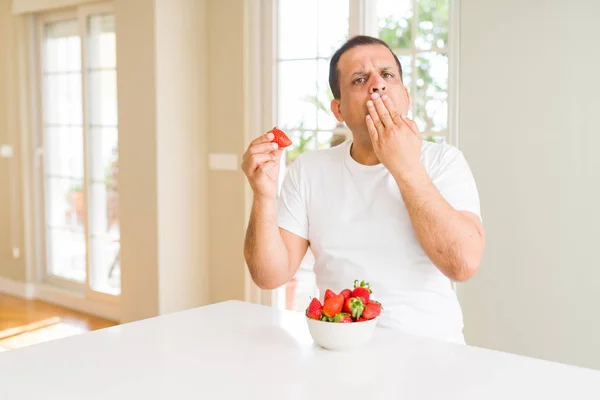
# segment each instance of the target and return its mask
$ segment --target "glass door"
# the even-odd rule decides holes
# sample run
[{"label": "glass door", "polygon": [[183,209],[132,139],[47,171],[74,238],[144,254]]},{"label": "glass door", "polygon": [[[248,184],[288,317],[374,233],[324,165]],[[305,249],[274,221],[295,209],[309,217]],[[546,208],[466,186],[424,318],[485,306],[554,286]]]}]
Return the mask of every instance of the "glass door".
[{"label": "glass door", "polygon": [[38,153],[44,155],[39,171],[42,199],[42,256],[45,281],[54,285],[82,291],[91,297],[109,298],[120,295],[120,246],[118,180],[118,126],[117,121],[115,20],[110,6],[103,4],[78,8],[70,12],[47,15],[40,18],[39,37],[41,96],[41,138]]}]

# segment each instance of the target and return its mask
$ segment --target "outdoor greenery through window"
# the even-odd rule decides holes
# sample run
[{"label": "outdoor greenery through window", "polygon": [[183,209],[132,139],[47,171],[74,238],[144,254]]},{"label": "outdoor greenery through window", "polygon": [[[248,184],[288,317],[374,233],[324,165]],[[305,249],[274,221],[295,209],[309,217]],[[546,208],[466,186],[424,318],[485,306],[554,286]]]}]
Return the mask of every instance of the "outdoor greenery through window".
[{"label": "outdoor greenery through window", "polygon": [[422,134],[429,140],[438,141],[447,136],[448,122],[448,50],[449,18],[449,0],[411,0],[407,1],[389,0],[377,0],[377,13],[379,37],[388,43],[399,58],[403,68],[404,82],[409,89],[412,101],[411,118],[415,120]]}]

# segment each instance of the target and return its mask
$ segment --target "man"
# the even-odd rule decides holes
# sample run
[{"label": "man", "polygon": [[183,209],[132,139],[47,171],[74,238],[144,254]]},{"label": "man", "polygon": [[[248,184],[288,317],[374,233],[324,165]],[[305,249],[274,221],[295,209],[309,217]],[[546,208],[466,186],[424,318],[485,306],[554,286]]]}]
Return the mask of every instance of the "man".
[{"label": "man", "polygon": [[278,204],[276,198],[281,150],[273,148],[270,134],[261,136],[252,142],[245,154],[242,167],[254,192],[254,198],[244,251],[252,278],[263,289],[276,289],[293,277],[309,245],[315,257],[314,271],[319,289],[332,288],[337,293],[356,279],[369,281],[374,290],[374,296],[384,307],[379,324],[408,333],[464,344],[462,313],[450,281],[465,281],[476,273],[484,252],[485,236],[481,221],[478,192],[468,164],[460,151],[453,146],[423,141],[415,123],[406,117],[410,104],[409,92],[403,83],[400,62],[384,41],[366,36],[357,36],[345,43],[331,58],[329,81],[334,97],[330,107],[338,121],[345,122],[352,133],[352,139],[332,148],[305,153],[296,159],[285,178]]}]

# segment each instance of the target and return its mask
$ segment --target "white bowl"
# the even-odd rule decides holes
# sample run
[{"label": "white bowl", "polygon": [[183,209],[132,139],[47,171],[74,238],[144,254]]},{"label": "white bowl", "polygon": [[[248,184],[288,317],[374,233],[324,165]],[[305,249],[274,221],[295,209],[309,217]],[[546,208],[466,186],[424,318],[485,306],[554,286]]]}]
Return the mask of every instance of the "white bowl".
[{"label": "white bowl", "polygon": [[377,323],[377,318],[371,320],[358,322],[346,323],[334,323],[317,320],[306,317],[307,322],[310,333],[314,341],[320,346],[330,350],[346,350],[358,347],[367,343],[371,338]]}]

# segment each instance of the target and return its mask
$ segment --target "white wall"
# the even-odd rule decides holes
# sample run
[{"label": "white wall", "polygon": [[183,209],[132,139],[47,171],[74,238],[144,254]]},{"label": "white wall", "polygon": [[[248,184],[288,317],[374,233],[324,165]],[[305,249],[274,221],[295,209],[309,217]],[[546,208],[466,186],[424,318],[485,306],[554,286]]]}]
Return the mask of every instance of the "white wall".
[{"label": "white wall", "polygon": [[[10,0],[0,0],[0,145],[10,145],[13,149],[13,156],[9,158],[0,157],[0,276],[17,281],[24,281],[26,276],[22,233],[23,229],[22,209],[23,199],[21,195],[21,181],[20,156],[22,140],[18,137],[17,133],[22,127],[18,118],[20,99],[16,96],[18,82],[21,77],[19,69],[17,43],[14,32],[18,29],[17,20],[10,14]],[[13,255],[13,246],[18,246],[23,253],[17,259]]]},{"label": "white wall", "polygon": [[157,128],[158,132],[157,147],[159,165],[164,166],[158,170],[159,239],[160,247],[159,257],[162,267],[159,274],[160,306],[160,315],[209,303],[208,282],[209,274],[207,194],[208,190],[207,146],[208,140],[206,102],[207,56],[207,14],[205,1],[171,0],[156,0],[156,51],[159,56],[156,60],[157,84]]},{"label": "white wall", "polygon": [[[208,152],[236,154],[239,166],[246,146],[245,136],[247,127],[244,118],[250,105],[247,99],[248,76],[246,70],[248,61],[245,55],[245,48],[248,44],[245,36],[248,31],[248,22],[245,5],[246,0],[207,1],[208,27],[207,47],[208,51],[208,79],[206,83],[208,103]],[[245,212],[245,189],[246,179],[240,168],[235,171],[210,170],[208,174],[208,200],[210,236],[209,240],[210,256],[210,302],[217,302],[231,299],[244,300],[246,267],[243,255],[243,245],[246,225]]]},{"label": "white wall", "polygon": [[600,235],[600,54],[598,49],[600,2],[591,0],[552,1],[492,0],[462,0],[460,16],[461,41],[460,76],[460,142],[473,170],[479,186],[484,221],[488,235],[488,245],[481,269],[475,278],[458,288],[465,315],[465,334],[470,344],[562,362],[600,369],[600,259],[597,248]]},{"label": "white wall", "polygon": [[123,322],[155,316],[159,313],[158,281],[159,277],[158,243],[157,165],[156,108],[155,22],[154,3],[143,0],[115,1],[118,74],[117,84],[119,124],[119,155],[121,254],[121,263],[124,267],[121,276],[121,313]]},{"label": "white wall", "polygon": [[167,0],[116,0],[115,5],[117,27],[120,169],[122,280],[121,308],[122,320],[126,322],[207,304],[209,300],[209,270],[207,208],[207,170],[206,87],[206,5],[205,1]]}]

